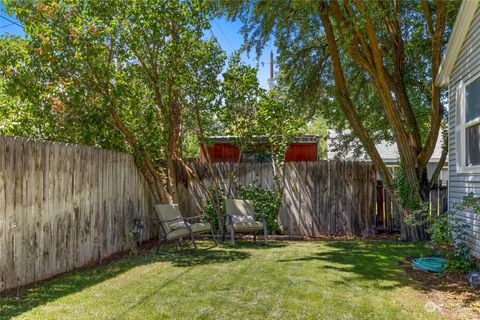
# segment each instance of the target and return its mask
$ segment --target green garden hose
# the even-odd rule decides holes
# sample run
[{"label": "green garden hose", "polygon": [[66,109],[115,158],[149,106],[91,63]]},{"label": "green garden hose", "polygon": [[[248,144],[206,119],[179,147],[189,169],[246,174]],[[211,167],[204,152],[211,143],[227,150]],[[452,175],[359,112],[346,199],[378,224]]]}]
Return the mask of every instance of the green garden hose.
[{"label": "green garden hose", "polygon": [[445,264],[447,260],[442,258],[432,257],[428,257],[430,258],[417,258],[412,260],[412,265],[415,269],[419,269],[428,271],[436,273],[441,272],[443,271],[444,267]]}]

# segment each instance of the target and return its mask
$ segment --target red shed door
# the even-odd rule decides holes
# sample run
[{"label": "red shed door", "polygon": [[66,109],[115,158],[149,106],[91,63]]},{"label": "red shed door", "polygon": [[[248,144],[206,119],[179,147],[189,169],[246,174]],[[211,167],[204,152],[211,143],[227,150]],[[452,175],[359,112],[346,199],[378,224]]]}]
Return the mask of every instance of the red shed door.
[{"label": "red shed door", "polygon": [[292,144],[288,147],[285,159],[286,162],[292,162],[313,161],[317,161],[317,143],[303,143],[301,144]]},{"label": "red shed door", "polygon": [[206,148],[202,145],[201,151],[202,153],[200,157],[200,163],[206,163],[207,159],[205,153],[205,148],[210,156],[212,162],[237,162],[240,154],[239,149],[235,145],[226,143],[219,143],[221,144],[216,144],[206,147]]}]

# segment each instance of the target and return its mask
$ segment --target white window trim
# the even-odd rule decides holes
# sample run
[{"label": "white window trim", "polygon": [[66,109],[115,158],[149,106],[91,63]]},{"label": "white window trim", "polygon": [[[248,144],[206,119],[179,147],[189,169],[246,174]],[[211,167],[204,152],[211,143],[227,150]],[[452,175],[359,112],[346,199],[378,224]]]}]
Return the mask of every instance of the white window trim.
[{"label": "white window trim", "polygon": [[478,117],[465,123],[465,97],[466,87],[471,83],[480,77],[476,77],[465,83],[462,81],[459,83],[456,89],[456,102],[455,125],[456,153],[456,161],[457,173],[480,173],[480,165],[472,165],[466,166],[465,162],[466,160],[466,140],[465,133],[466,129],[472,126],[476,125],[480,123],[480,117]]}]

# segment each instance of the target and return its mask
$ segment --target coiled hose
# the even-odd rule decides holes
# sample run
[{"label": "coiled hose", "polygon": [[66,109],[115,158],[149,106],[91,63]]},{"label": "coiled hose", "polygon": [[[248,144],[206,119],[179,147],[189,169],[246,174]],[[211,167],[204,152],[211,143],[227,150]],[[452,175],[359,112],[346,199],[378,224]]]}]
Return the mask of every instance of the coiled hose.
[{"label": "coiled hose", "polygon": [[442,258],[433,257],[430,257],[426,258],[417,258],[412,260],[412,265],[414,269],[417,269],[424,270],[436,273],[441,272],[444,270],[444,266],[447,260]]}]

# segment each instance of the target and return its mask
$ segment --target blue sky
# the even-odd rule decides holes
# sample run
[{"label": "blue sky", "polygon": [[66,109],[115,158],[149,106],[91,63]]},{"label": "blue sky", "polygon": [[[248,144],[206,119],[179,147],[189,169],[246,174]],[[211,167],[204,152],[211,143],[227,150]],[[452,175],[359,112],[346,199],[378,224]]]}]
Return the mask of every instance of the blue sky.
[{"label": "blue sky", "polygon": [[[223,18],[218,18],[211,21],[211,33],[217,38],[219,43],[229,56],[236,50],[240,48],[243,42],[243,38],[240,32],[242,24],[238,21],[233,22],[227,21]],[[241,56],[242,60],[252,66],[259,68],[257,76],[262,87],[268,90],[268,84],[270,65],[270,51],[272,50],[275,57],[276,53],[275,47],[270,43],[263,51],[261,57],[257,60],[255,51],[248,54],[244,52]],[[0,2],[0,18],[0,30],[0,34],[6,34],[22,36],[24,33],[21,27],[6,20],[5,18],[18,22],[14,17],[8,16],[2,12],[2,5]]]},{"label": "blue sky", "polygon": [[[229,56],[236,50],[240,48],[243,42],[243,36],[239,33],[243,23],[237,21],[233,22],[227,21],[223,18],[213,19],[211,23],[211,30],[218,40],[219,43]],[[276,49],[272,42],[264,48],[261,56],[257,61],[256,52],[250,52],[250,54],[244,53],[241,56],[243,61],[253,66],[258,66],[259,69],[257,75],[261,86],[266,89],[268,88],[268,82],[270,71],[270,51],[273,51],[274,57],[276,56]]]}]

